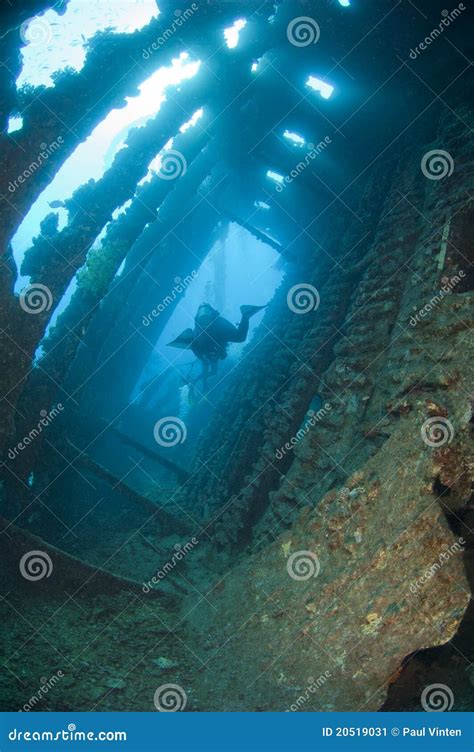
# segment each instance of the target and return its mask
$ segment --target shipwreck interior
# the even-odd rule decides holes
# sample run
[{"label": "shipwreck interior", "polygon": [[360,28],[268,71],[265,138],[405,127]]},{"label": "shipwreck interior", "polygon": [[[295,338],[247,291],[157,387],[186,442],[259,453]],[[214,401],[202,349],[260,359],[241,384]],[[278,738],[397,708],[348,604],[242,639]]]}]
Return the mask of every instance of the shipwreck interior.
[{"label": "shipwreck interior", "polygon": [[[471,1],[452,5],[436,0],[156,0],[25,0],[2,4],[0,38],[0,203],[0,444],[0,608],[2,623],[0,710],[259,711],[469,710],[474,708],[472,439],[474,155]],[[234,325],[242,305],[267,306],[251,317],[245,342],[233,342],[207,381],[193,350],[168,344],[195,325],[196,310],[203,300]]]}]

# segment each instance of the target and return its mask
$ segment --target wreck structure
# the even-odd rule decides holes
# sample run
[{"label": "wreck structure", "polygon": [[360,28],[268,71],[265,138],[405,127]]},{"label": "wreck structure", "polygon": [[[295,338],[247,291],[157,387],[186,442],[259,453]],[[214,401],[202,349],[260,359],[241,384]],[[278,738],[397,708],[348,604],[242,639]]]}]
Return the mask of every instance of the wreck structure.
[{"label": "wreck structure", "polygon": [[[1,172],[0,275],[1,611],[7,625],[0,688],[0,708],[48,710],[153,710],[160,687],[178,685],[177,710],[426,710],[431,686],[442,685],[444,709],[466,710],[473,707],[473,571],[472,434],[474,153],[470,5],[448,9],[440,2],[315,3],[311,0],[158,0],[158,12],[142,27],[128,34],[105,29],[88,40],[83,68],[55,73],[53,86],[17,86],[28,25],[54,11],[60,24],[74,0],[28,0],[3,9],[0,48]],[[224,247],[236,225],[275,250],[284,276],[250,342],[227,375],[181,418],[170,396],[182,385],[176,375],[141,381],[151,354],[214,244]],[[11,241],[55,175],[112,110],[123,108],[146,80],[184,53],[200,64],[194,76],[168,88],[155,113],[129,132],[99,179],[88,180],[43,216],[40,229],[18,265]],[[164,420],[172,439],[157,439],[157,424]],[[223,32],[234,28],[239,42],[229,47]],[[12,117],[22,118],[21,129],[10,131]]]}]

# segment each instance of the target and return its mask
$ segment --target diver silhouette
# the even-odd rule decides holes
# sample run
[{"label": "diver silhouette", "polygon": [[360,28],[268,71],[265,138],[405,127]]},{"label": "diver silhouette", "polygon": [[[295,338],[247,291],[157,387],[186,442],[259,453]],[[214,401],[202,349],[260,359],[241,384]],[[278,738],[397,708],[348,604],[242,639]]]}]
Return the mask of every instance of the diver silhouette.
[{"label": "diver silhouette", "polygon": [[191,350],[202,363],[202,371],[194,383],[201,380],[206,391],[209,377],[217,375],[219,360],[225,359],[229,343],[241,343],[246,340],[249,328],[250,318],[267,306],[260,306],[244,305],[240,306],[241,316],[240,323],[236,326],[221,316],[209,303],[202,303],[198,308],[195,318],[195,329],[187,328],[174,340],[167,344],[171,346]]}]

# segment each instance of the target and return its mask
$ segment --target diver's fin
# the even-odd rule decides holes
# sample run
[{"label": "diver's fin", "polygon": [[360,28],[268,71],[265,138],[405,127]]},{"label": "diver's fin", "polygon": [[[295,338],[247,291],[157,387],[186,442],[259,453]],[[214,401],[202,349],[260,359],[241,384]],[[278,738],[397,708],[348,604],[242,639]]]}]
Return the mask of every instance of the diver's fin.
[{"label": "diver's fin", "polygon": [[262,306],[244,305],[240,306],[240,309],[242,316],[251,317],[260,311],[266,308],[268,304]]},{"label": "diver's fin", "polygon": [[167,344],[170,346],[183,349],[190,349],[192,344],[194,340],[194,333],[192,329],[188,328],[183,331],[177,338]]}]

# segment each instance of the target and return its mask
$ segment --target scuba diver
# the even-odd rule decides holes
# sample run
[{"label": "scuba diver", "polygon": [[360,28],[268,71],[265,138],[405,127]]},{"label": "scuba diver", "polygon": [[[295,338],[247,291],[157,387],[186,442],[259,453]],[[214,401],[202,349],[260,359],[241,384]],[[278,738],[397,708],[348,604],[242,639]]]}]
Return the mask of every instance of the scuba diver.
[{"label": "scuba diver", "polygon": [[208,377],[217,375],[219,360],[225,359],[229,343],[240,343],[246,340],[249,328],[250,317],[267,307],[263,306],[244,305],[240,306],[241,316],[240,322],[236,327],[218,313],[210,304],[202,303],[199,307],[195,319],[195,329],[185,329],[175,340],[167,344],[171,346],[191,350],[202,363],[202,372],[194,383],[202,379],[204,390],[207,390]]}]

